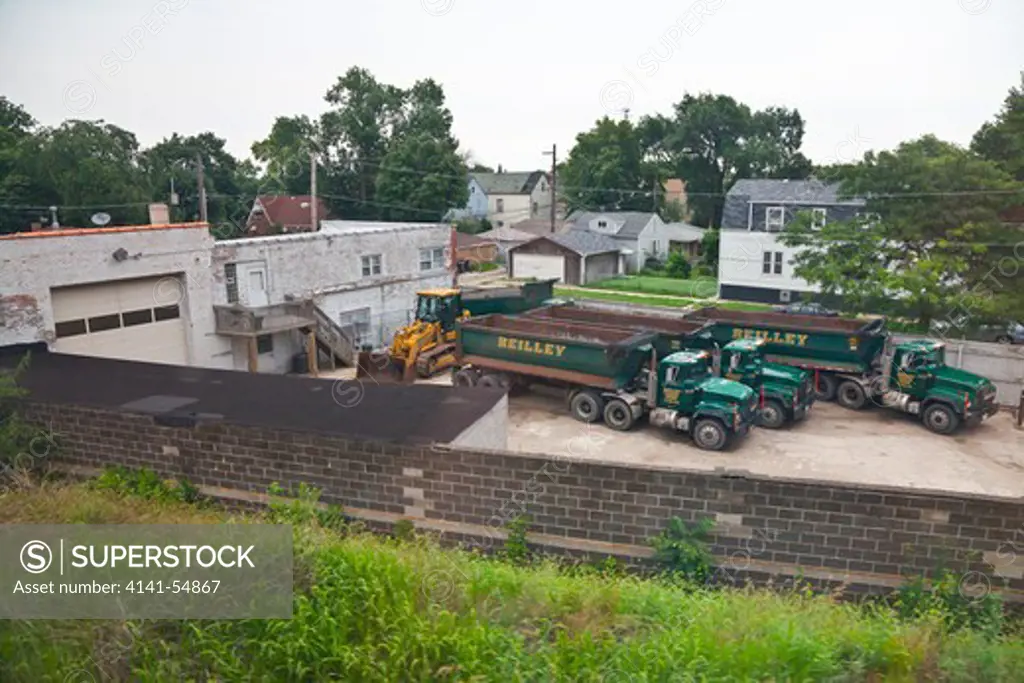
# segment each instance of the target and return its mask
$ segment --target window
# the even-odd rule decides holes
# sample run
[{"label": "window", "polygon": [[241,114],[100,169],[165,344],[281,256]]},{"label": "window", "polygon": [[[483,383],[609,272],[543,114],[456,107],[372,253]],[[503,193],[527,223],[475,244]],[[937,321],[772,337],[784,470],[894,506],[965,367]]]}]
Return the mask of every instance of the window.
[{"label": "window", "polygon": [[597,225],[599,229],[603,229],[607,228],[607,222],[602,220],[598,221]]},{"label": "window", "polygon": [[92,333],[116,329],[121,327],[121,321],[119,313],[95,317],[88,320],[89,332]]},{"label": "window", "polygon": [[343,312],[339,314],[339,324],[346,335],[358,349],[364,345],[372,343],[370,336],[370,330],[371,308],[358,309],[358,310]]},{"label": "window", "polygon": [[153,320],[153,313],[152,309],[142,309],[134,311],[124,312],[122,314],[123,327],[127,327],[151,323]]},{"label": "window", "polygon": [[159,307],[154,309],[155,319],[157,321],[176,319],[180,317],[180,311],[178,305],[171,305],[169,306]]},{"label": "window", "polygon": [[812,227],[815,229],[821,229],[826,225],[827,219],[827,209],[823,208],[814,208],[812,211]]},{"label": "window", "polygon": [[538,214],[539,206],[538,202],[533,202],[532,205],[532,214],[534,215]]},{"label": "window", "polygon": [[678,382],[679,376],[679,366],[669,366],[666,371],[666,384],[674,384]]},{"label": "window", "polygon": [[69,321],[56,323],[55,328],[56,338],[62,338],[86,334],[86,323],[84,319]]},{"label": "window", "polygon": [[545,182],[543,181],[542,180],[540,187],[540,191],[543,192],[547,191],[547,187]]},{"label": "window", "polygon": [[504,213],[504,201],[501,197],[496,200],[496,213]]},{"label": "window", "polygon": [[497,221],[496,225],[499,227],[499,228],[504,226],[504,222],[502,221]]},{"label": "window", "polygon": [[237,264],[229,263],[224,266],[226,290],[227,292],[227,300],[229,304],[239,302],[239,297],[237,275]]},{"label": "window", "polygon": [[273,336],[268,334],[269,335],[261,335],[256,338],[257,352],[260,355],[273,353]]},{"label": "window", "polygon": [[444,266],[444,249],[439,247],[430,249],[420,249],[420,270],[424,271],[442,269]]},{"label": "window", "polygon": [[381,256],[380,254],[361,256],[362,277],[366,277],[377,276],[381,274]]},{"label": "window", "polygon": [[783,252],[778,252],[764,251],[763,255],[762,274],[772,274],[781,275],[782,273],[783,257]]},{"label": "window", "polygon": [[766,232],[778,232],[782,231],[784,226],[785,212],[784,207],[767,207],[765,217]]}]

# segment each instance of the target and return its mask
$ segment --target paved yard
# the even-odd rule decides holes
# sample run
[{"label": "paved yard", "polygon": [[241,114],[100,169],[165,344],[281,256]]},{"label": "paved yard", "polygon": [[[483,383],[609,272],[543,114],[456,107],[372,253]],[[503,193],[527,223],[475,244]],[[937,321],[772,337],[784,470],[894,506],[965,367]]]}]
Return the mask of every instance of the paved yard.
[{"label": "paved yard", "polygon": [[880,410],[853,412],[832,404],[815,404],[809,419],[793,428],[776,431],[757,429],[728,451],[714,454],[696,448],[686,435],[642,424],[629,433],[618,433],[602,425],[586,426],[569,416],[561,398],[534,393],[510,399],[509,449],[518,451],[569,455],[587,458],[711,470],[723,468],[779,477],[829,480],[1004,495],[1024,495],[1024,430],[1018,430],[1010,413],[1001,413],[977,428],[946,437],[932,434],[909,416]]}]

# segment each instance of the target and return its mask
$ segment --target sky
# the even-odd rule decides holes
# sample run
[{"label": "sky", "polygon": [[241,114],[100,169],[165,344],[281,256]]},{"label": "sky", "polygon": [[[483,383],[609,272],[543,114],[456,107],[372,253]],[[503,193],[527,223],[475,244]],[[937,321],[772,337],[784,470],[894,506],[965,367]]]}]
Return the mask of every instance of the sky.
[{"label": "sky", "polygon": [[563,160],[577,136],[603,116],[669,114],[685,92],[727,94],[756,109],[775,105],[798,109],[807,123],[803,152],[819,163],[853,161],[870,149],[889,148],[929,132],[962,145],[996,112],[1024,66],[1024,3],[1019,0],[695,0],[589,0],[519,0],[514,3],[480,0],[288,0],[0,0],[0,94],[23,106],[44,126],[71,118],[102,119],[132,131],[146,147],[172,134],[217,133],[236,157],[249,157],[251,143],[266,137],[276,116],[305,114],[315,118],[326,110],[325,91],[351,66],[364,66],[381,81],[404,87],[429,76],[443,85],[462,149],[479,162],[516,171],[549,167],[552,143]]}]

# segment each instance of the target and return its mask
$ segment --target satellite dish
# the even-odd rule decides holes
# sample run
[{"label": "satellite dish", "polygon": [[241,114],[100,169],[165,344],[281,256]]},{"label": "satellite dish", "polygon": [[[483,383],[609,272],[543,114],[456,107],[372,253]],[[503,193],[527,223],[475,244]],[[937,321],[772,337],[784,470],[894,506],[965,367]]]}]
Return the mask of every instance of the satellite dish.
[{"label": "satellite dish", "polygon": [[103,226],[107,224],[111,221],[111,217],[108,213],[98,212],[100,213],[93,214],[90,219],[92,223],[98,226]]}]

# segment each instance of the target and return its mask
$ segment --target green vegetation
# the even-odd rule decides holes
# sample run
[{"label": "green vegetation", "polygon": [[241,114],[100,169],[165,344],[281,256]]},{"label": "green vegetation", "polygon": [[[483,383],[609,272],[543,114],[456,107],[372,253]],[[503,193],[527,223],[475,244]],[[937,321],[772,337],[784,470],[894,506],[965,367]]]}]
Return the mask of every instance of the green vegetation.
[{"label": "green vegetation", "polygon": [[698,523],[691,525],[677,517],[670,520],[667,528],[651,542],[655,552],[654,559],[658,565],[698,583],[704,583],[711,577],[713,558],[708,548],[713,522],[708,518],[701,519]]},{"label": "green vegetation", "polygon": [[[566,299],[589,299],[650,306],[656,306],[681,310],[694,305],[709,305],[709,301],[696,299],[689,299],[682,297],[624,293],[605,290],[572,287],[573,288],[555,286],[555,297]],[[764,304],[724,301],[714,301],[713,305],[722,308],[732,310],[757,311],[764,311],[771,310],[771,306]]]},{"label": "green vegetation", "polygon": [[589,285],[589,288],[605,290],[632,292],[647,294],[677,296],[698,299],[706,299],[716,296],[718,290],[717,281],[713,278],[687,279],[678,279],[673,277],[650,275],[635,275],[613,278]]},{"label": "green vegetation", "polygon": [[[964,610],[946,584],[934,598],[911,586],[895,607],[853,605],[798,590],[783,592],[704,588],[683,578],[707,570],[700,553],[706,528],[673,524],[654,544],[661,559],[678,570],[649,580],[624,574],[614,561],[570,568],[550,560],[522,557],[523,565],[466,552],[443,550],[432,540],[406,529],[401,540],[369,535],[357,526],[319,517],[316,491],[306,488],[262,514],[234,514],[175,501],[145,476],[122,473],[105,478],[106,486],[46,484],[0,496],[0,523],[217,523],[228,519],[296,524],[295,616],[289,620],[190,621],[94,621],[0,622],[0,680],[13,682],[78,680],[365,681],[881,681],[1015,681],[1024,666],[1024,643],[1019,636],[995,633],[990,608],[974,610],[974,620],[955,617]],[[525,518],[512,523],[505,555],[525,550]]]}]

